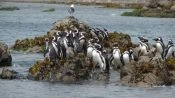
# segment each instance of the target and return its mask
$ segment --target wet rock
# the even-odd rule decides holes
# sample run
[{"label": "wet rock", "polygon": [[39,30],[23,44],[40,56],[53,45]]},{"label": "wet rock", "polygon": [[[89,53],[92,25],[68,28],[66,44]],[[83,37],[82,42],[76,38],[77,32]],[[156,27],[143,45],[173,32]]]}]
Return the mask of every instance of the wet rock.
[{"label": "wet rock", "polygon": [[145,5],[146,7],[153,8],[157,8],[160,4],[159,5],[159,0],[147,0],[147,3]]},{"label": "wet rock", "polygon": [[70,17],[68,17],[62,20],[59,20],[54,23],[53,22],[53,26],[52,29],[45,34],[45,35],[31,39],[25,38],[27,39],[19,40],[19,39],[15,41],[15,43],[12,48],[13,49],[19,51],[35,52],[43,52],[44,50],[45,42],[45,38],[49,38],[50,37],[55,33],[59,31],[62,31],[69,30],[76,27],[77,28],[81,31],[83,32],[87,32],[86,33],[85,35],[87,39],[89,35],[90,36],[88,32],[89,32],[89,26],[85,23],[72,16]]},{"label": "wet rock", "polygon": [[39,53],[44,50],[41,48],[43,47],[35,46],[33,48],[29,48],[29,49],[25,51],[28,53]]},{"label": "wet rock", "polygon": [[173,5],[170,9],[173,11],[175,11],[175,5]]},{"label": "wet rock", "polygon": [[16,71],[7,69],[5,68],[1,68],[0,78],[3,79],[16,79],[17,78],[17,74],[18,74]]},{"label": "wet rock", "polygon": [[12,60],[12,59],[9,49],[8,51],[8,46],[5,44],[0,42],[0,66],[11,66]]},{"label": "wet rock", "polygon": [[155,86],[166,85],[170,85],[172,84],[174,80],[171,78],[173,77],[170,73],[170,72],[167,67],[167,66],[161,58],[155,57],[150,60],[146,61],[142,60],[137,62],[133,62],[130,64],[123,67],[122,68],[120,73],[121,77],[121,82],[123,85],[134,86],[148,87]]}]

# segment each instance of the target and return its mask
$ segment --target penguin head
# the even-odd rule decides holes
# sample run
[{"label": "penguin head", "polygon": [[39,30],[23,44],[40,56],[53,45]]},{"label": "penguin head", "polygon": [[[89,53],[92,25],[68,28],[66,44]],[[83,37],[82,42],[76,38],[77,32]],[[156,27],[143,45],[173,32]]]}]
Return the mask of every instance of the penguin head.
[{"label": "penguin head", "polygon": [[73,8],[74,8],[74,4],[71,4],[70,7]]},{"label": "penguin head", "polygon": [[94,42],[98,43],[99,42],[99,38],[98,37],[94,37]]},{"label": "penguin head", "polygon": [[163,42],[163,41],[162,37],[158,37],[153,39],[155,41],[159,41]]},{"label": "penguin head", "polygon": [[148,42],[148,39],[147,39],[142,36],[140,36],[138,37],[141,42]]},{"label": "penguin head", "polygon": [[171,38],[168,42],[168,44],[172,45],[173,44],[174,44]]},{"label": "penguin head", "polygon": [[52,41],[56,41],[56,40],[55,36],[53,36],[51,37]]},{"label": "penguin head", "polygon": [[55,35],[58,35],[58,37],[61,33],[61,31],[59,31],[55,33],[57,34]]},{"label": "penguin head", "polygon": [[45,38],[45,42],[49,42],[49,39],[47,38]]},{"label": "penguin head", "polygon": [[129,54],[132,54],[133,52],[133,50],[131,48],[128,50]]}]

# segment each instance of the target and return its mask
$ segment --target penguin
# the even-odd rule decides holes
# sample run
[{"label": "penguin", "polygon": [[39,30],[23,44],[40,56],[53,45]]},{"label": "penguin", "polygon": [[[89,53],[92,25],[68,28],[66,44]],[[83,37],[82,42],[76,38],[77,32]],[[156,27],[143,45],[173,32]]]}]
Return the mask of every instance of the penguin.
[{"label": "penguin", "polygon": [[171,57],[173,57],[174,53],[174,48],[175,50],[174,45],[174,44],[172,40],[169,40],[166,48],[164,52],[163,59],[165,59],[165,60]]},{"label": "penguin", "polygon": [[81,52],[82,50],[85,54],[86,50],[86,47],[87,45],[85,37],[82,31],[81,33],[80,31],[79,36],[79,41]]},{"label": "penguin", "polygon": [[113,66],[115,70],[116,69],[120,69],[121,65],[122,67],[121,57],[121,53],[119,48],[117,47],[113,47],[112,55],[111,55],[109,64]]},{"label": "penguin", "polygon": [[69,41],[65,36],[62,40],[63,40],[63,43],[65,47],[66,51],[66,58],[69,59],[69,58],[73,58],[75,54],[73,46],[71,42],[70,43],[70,39]]},{"label": "penguin", "polygon": [[156,54],[162,55],[161,56],[163,59],[163,54],[165,47],[163,40],[161,37],[158,37],[152,40],[156,41],[155,42]]},{"label": "penguin", "polygon": [[148,54],[149,50],[150,50],[148,45],[145,43],[141,41],[139,41],[139,45],[140,51],[139,52],[139,56],[146,55]]},{"label": "penguin", "polygon": [[92,38],[93,38],[97,37],[98,39],[98,35],[97,30],[96,32],[95,28],[90,28],[90,33]]},{"label": "penguin", "polygon": [[122,55],[121,59],[123,60],[121,60],[123,64],[124,65],[128,64],[132,61],[130,60],[134,60],[133,51],[134,50],[130,49],[129,50],[124,52]]},{"label": "penguin", "polygon": [[87,47],[87,57],[92,58],[92,51],[93,51],[95,47],[91,44],[90,43]]},{"label": "penguin", "polygon": [[60,56],[61,51],[60,50],[59,45],[55,44],[57,43],[53,41],[55,41],[54,37],[52,37],[48,40],[47,38],[46,41],[46,49],[44,53],[44,57],[47,58],[49,58],[49,61],[53,62],[53,66],[54,65],[58,62],[58,60],[61,55]]},{"label": "penguin", "polygon": [[106,69],[106,63],[105,59],[102,55],[100,51],[95,48],[94,48],[92,52],[92,58],[94,66],[95,68],[95,66],[99,66],[101,68],[101,72],[104,72]]}]

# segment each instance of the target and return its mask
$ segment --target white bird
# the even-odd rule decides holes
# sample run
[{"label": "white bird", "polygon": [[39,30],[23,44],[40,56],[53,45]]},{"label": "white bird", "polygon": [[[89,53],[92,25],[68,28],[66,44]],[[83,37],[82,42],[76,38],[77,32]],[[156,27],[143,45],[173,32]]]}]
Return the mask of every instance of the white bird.
[{"label": "white bird", "polygon": [[75,4],[71,4],[68,10],[68,11],[70,15],[74,13],[75,12],[74,5]]}]

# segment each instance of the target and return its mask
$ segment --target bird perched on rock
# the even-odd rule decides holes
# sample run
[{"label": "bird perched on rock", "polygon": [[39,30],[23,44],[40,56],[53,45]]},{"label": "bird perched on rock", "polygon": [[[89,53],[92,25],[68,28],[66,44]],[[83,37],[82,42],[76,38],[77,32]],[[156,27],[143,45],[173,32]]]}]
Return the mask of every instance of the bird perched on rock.
[{"label": "bird perched on rock", "polygon": [[74,6],[74,4],[71,4],[69,8],[68,7],[68,12],[71,16],[75,11]]}]

